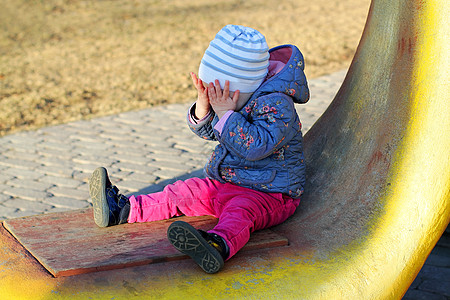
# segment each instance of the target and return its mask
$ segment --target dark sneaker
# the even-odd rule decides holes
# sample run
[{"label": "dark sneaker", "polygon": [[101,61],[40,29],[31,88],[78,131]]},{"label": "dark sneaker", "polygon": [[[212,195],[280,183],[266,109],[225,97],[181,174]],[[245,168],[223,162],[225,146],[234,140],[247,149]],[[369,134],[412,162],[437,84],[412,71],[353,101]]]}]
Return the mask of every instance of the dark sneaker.
[{"label": "dark sneaker", "polygon": [[207,273],[216,273],[223,267],[224,261],[227,257],[227,246],[224,240],[220,236],[199,230],[197,230],[189,224],[182,221],[175,221],[169,226],[167,234],[169,240],[176,249],[189,256]]},{"label": "dark sneaker", "polygon": [[104,227],[126,223],[129,214],[130,206],[128,198],[120,194],[118,189],[116,186],[112,186],[105,168],[101,167],[95,170],[89,180],[89,191],[92,201],[94,209],[94,222],[100,227]]}]

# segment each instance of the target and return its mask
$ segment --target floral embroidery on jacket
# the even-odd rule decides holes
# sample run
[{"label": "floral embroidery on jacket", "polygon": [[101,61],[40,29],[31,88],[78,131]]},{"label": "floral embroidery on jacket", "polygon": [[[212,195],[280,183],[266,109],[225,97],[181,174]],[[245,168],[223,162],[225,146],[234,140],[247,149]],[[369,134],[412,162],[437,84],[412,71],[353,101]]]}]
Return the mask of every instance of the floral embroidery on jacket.
[{"label": "floral embroidery on jacket", "polygon": [[273,158],[276,160],[284,160],[285,158],[284,156],[285,150],[284,146],[283,148],[281,148],[273,153]]},{"label": "floral embroidery on jacket", "polygon": [[296,92],[296,90],[291,88],[292,89],[286,89],[286,93],[291,96],[294,96]]},{"label": "floral embroidery on jacket", "polygon": [[242,127],[238,125],[237,127],[238,133],[239,131],[239,136],[242,141],[242,143],[238,143],[245,145],[248,149],[253,142],[254,144],[254,138],[248,133],[244,133],[243,129]]},{"label": "floral embroidery on jacket", "polygon": [[277,108],[273,106],[271,107],[268,105],[264,105],[263,107],[258,110],[258,112],[260,115],[264,115],[264,116],[270,124],[271,123],[275,123],[276,121],[276,116],[274,116],[278,114],[278,112]]},{"label": "floral embroidery on jacket", "polygon": [[220,174],[223,180],[224,179],[226,181],[232,181],[235,176],[236,178],[236,175],[233,169],[229,167],[225,167],[227,168],[221,168],[220,170]]}]

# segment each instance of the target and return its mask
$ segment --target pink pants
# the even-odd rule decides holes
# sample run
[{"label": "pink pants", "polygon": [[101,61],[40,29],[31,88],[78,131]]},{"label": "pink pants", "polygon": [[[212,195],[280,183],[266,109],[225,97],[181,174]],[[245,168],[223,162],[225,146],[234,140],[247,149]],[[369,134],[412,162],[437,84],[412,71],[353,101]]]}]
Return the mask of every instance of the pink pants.
[{"label": "pink pants", "polygon": [[218,224],[209,232],[217,234],[224,238],[230,250],[229,259],[238,252],[248,241],[252,232],[282,223],[293,214],[300,201],[280,193],[265,193],[227,183],[223,184],[217,181],[209,179],[192,178],[185,181],[179,181],[165,187],[163,191],[147,195],[131,196],[129,200],[131,208],[128,220],[129,223],[163,220],[182,215],[193,216],[210,215],[219,218]]}]

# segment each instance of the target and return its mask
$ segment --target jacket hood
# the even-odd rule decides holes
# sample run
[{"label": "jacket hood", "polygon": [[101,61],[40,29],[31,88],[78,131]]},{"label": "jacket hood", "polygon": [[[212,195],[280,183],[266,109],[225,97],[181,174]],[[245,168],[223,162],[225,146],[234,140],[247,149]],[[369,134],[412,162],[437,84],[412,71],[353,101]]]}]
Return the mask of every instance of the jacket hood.
[{"label": "jacket hood", "polygon": [[269,61],[274,62],[280,62],[285,65],[280,71],[271,77],[268,77],[254,93],[251,98],[256,98],[271,93],[283,93],[293,98],[294,103],[306,103],[309,99],[309,90],[304,72],[304,59],[302,54],[296,46],[292,45],[281,45],[269,50],[270,57]]}]

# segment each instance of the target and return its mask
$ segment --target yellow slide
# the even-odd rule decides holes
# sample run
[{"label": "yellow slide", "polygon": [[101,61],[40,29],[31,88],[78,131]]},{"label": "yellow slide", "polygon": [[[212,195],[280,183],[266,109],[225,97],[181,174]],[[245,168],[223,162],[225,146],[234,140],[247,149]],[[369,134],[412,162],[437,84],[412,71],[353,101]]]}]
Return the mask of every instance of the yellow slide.
[{"label": "yellow slide", "polygon": [[289,240],[289,246],[241,253],[228,262],[224,270],[216,275],[205,274],[188,260],[162,263],[60,278],[54,278],[35,263],[24,263],[27,257],[21,249],[11,250],[13,239],[1,238],[0,265],[0,299],[39,298],[103,298],[129,299],[131,295],[143,299],[242,299],[401,299],[450,221],[450,106],[449,102],[450,6],[446,0],[373,0],[362,39],[343,85],[331,105],[305,136],[305,153],[308,164],[306,193],[296,214],[273,231]]},{"label": "yellow slide", "polygon": [[289,226],[297,227],[303,243],[310,245],[314,261],[306,273],[301,266],[295,271],[311,285],[301,286],[299,290],[307,291],[305,298],[338,299],[398,299],[405,293],[449,222],[450,218],[450,80],[449,72],[450,36],[449,26],[450,6],[447,1],[395,1],[373,0],[362,38],[348,74],[339,92],[331,105],[305,137],[307,160],[309,164],[307,193],[301,210]]}]

